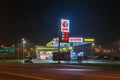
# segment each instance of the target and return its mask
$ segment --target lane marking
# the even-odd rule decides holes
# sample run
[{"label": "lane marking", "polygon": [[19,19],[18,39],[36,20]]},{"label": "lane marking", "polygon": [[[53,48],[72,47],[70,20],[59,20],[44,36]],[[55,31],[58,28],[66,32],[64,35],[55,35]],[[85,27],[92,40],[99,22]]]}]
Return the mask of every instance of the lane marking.
[{"label": "lane marking", "polygon": [[25,75],[17,74],[13,73],[5,72],[0,71],[1,74],[5,74],[18,76],[21,77],[30,78],[42,80],[51,80],[53,79],[42,78],[34,76]]}]

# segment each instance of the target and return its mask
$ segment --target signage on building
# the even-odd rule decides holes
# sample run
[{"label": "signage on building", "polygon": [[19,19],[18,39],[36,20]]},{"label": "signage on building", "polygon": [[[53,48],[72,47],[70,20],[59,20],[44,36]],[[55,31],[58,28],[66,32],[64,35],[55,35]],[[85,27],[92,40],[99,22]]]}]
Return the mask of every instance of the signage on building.
[{"label": "signage on building", "polygon": [[40,46],[41,47],[37,47],[36,50],[45,51],[58,51],[58,47],[52,47]]},{"label": "signage on building", "polygon": [[69,32],[69,20],[63,19],[61,19],[61,32]]},{"label": "signage on building", "polygon": [[79,37],[70,37],[69,40],[69,42],[83,42],[83,38]]},{"label": "signage on building", "polygon": [[84,38],[84,42],[94,42],[96,40],[93,38]]}]

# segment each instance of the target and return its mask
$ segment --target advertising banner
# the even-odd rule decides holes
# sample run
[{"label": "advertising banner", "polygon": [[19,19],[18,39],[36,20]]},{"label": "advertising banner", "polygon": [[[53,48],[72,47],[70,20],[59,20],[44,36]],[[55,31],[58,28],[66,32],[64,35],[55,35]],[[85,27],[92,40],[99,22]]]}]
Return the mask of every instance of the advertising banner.
[{"label": "advertising banner", "polygon": [[83,42],[83,38],[79,37],[70,37],[69,40],[69,42]]}]

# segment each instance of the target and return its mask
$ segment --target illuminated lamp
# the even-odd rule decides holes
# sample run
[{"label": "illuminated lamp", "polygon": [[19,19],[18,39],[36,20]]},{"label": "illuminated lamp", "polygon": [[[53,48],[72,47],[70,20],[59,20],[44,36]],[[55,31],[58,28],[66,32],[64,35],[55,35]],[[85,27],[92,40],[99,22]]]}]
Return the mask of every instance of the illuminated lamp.
[{"label": "illuminated lamp", "polygon": [[64,51],[68,49],[64,48],[63,48]]},{"label": "illuminated lamp", "polygon": [[69,46],[68,49],[71,50],[74,48],[71,46]]}]

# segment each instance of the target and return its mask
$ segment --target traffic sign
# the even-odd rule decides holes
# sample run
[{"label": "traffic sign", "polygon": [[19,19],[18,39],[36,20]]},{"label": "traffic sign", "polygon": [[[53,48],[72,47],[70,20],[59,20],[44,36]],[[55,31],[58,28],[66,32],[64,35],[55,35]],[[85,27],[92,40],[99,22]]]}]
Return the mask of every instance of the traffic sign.
[{"label": "traffic sign", "polygon": [[4,47],[0,48],[0,53],[9,53],[14,54],[15,53],[15,49],[11,47]]}]

